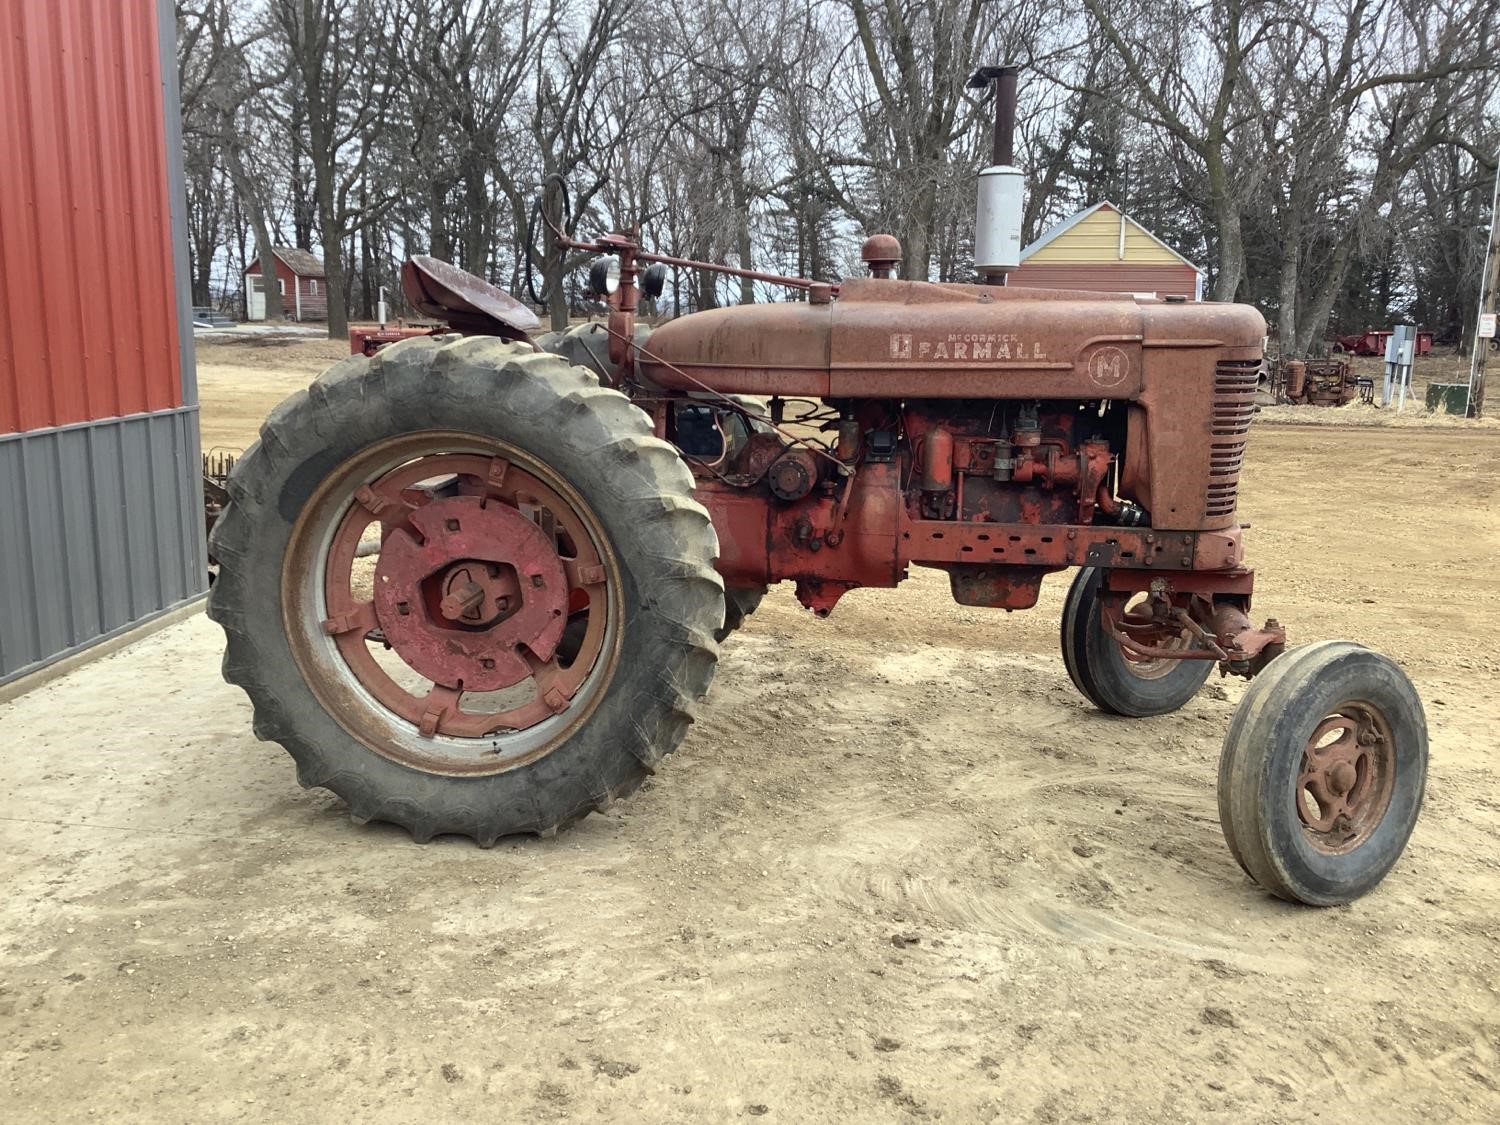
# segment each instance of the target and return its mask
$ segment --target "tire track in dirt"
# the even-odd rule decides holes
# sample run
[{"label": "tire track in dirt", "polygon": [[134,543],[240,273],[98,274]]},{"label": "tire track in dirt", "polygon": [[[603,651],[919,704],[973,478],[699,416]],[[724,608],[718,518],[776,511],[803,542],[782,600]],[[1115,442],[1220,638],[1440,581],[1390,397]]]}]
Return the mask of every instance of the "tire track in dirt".
[{"label": "tire track in dirt", "polygon": [[[790,681],[795,709],[818,708],[818,735],[838,744],[851,736],[863,747],[891,744],[885,756],[866,753],[854,759],[865,775],[834,772],[812,817],[822,825],[815,843],[782,838],[769,849],[807,895],[862,914],[874,911],[994,940],[1144,950],[1192,960],[1220,962],[1246,972],[1295,974],[1308,968],[1303,958],[1244,950],[1238,939],[1200,918],[1133,914],[1117,886],[1138,878],[1138,869],[1186,858],[1203,879],[1221,879],[1234,869],[1216,855],[1223,845],[1214,820],[1211,764],[1202,764],[1198,785],[1162,779],[1150,763],[1109,764],[1106,737],[1122,725],[1093,715],[1088,738],[1075,737],[1082,711],[1036,658],[926,645],[919,653],[850,654],[836,679],[852,686],[836,697],[818,699],[795,654],[781,653],[774,694],[785,695]],[[745,728],[764,738],[776,728],[757,683],[746,675],[773,646],[767,638],[748,635],[735,639],[746,651],[730,660],[721,703],[728,716],[747,716]],[[980,699],[976,707],[948,716],[933,731],[935,695]],[[1054,823],[1048,812],[1065,802],[1076,817],[1081,795],[1093,814],[1066,826]],[[1125,833],[1112,815],[1123,808],[1146,814]],[[1005,705],[988,703],[1002,682]],[[1079,840],[1108,839],[1108,849]]]}]

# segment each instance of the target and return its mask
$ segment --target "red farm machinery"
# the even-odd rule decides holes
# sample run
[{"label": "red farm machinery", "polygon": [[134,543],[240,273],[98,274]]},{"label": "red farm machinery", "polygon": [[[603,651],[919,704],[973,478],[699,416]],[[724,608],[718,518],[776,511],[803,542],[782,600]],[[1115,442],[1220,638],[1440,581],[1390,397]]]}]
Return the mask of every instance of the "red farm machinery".
[{"label": "red farm machinery", "polygon": [[1329,641],[1288,649],[1281,624],[1251,618],[1254,574],[1245,564],[1236,493],[1262,365],[1263,318],[1251,307],[1005,287],[1020,250],[1020,174],[1011,161],[1015,70],[987,67],[974,82],[997,87],[996,158],[980,180],[973,285],[896,279],[897,240],[877,235],[864,248],[870,275],[835,284],[757,273],[804,299],[691,313],[649,331],[635,317],[642,297],[660,295],[668,264],[746,272],[647,252],[634,232],[576,240],[537,208],[550,253],[594,253],[590,288],[609,304],[608,322],[543,337],[529,308],[450,265],[419,257],[406,264],[402,284],[413,306],[449,327],[349,357],[273,411],[233,471],[211,546],[220,567],[209,610],[229,636],[223,673],[251,696],[256,734],[289,750],[303,784],[334,790],[357,819],[400,823],[419,841],[455,832],[486,846],[511,833],[549,834],[629,793],[680,743],[713,675],[719,646],[776,582],[791,581],[802,606],[823,617],[853,588],[898,586],[913,565],[944,569],[959,603],[1016,610],[1033,606],[1046,574],[1074,571],[1061,624],[1062,659],[1076,687],[1101,711],[1125,721],[1180,709],[1213,671],[1254,678],[1227,731],[1217,785],[1224,836],[1244,871],[1270,893],[1310,904],[1346,903],[1379,883],[1403,850],[1421,806],[1428,757],[1424,711],[1410,681],[1394,662],[1353,642]]},{"label": "red farm machinery", "polygon": [[[1385,356],[1388,343],[1394,332],[1389,329],[1370,329],[1360,333],[1335,337],[1333,350],[1360,356]],[[1431,354],[1434,344],[1434,337],[1432,331],[1420,330],[1414,334],[1414,355],[1425,356]]]}]

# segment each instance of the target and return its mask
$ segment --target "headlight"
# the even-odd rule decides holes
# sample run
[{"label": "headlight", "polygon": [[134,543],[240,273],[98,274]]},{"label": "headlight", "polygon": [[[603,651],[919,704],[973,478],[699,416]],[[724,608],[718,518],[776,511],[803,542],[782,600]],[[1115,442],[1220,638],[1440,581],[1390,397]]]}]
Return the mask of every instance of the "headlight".
[{"label": "headlight", "polygon": [[667,274],[667,266],[662,263],[653,263],[642,274],[640,285],[642,294],[647,298],[653,300],[659,298],[664,290]]},{"label": "headlight", "polygon": [[611,296],[619,288],[621,271],[619,260],[613,256],[595,260],[589,270],[589,288],[596,296]]}]

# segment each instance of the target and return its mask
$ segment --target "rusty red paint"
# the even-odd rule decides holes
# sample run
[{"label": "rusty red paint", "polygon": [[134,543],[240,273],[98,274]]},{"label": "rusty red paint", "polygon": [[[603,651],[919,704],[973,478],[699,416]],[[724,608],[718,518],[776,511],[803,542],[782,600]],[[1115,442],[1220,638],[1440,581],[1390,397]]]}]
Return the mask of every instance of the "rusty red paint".
[{"label": "rusty red paint", "polygon": [[[566,576],[555,545],[537,524],[506,504],[484,504],[478,496],[459,496],[435,501],[412,512],[405,524],[384,537],[374,583],[374,607],[386,637],[413,669],[438,683],[484,693],[512,686],[531,676],[531,665],[520,655],[523,647],[542,663],[551,659],[565,627],[569,593]],[[462,606],[464,585],[472,585],[484,605]],[[472,627],[463,618],[471,609],[478,617]]]},{"label": "rusty red paint", "polygon": [[893,235],[877,233],[866,240],[861,249],[861,260],[865,263],[872,277],[886,279],[893,278],[903,257],[903,249],[899,241]]},{"label": "rusty red paint", "polygon": [[1350,360],[1335,357],[1330,359],[1307,360],[1288,359],[1273,362],[1271,373],[1272,388],[1279,400],[1291,403],[1321,406],[1342,406],[1353,401],[1360,394],[1360,382]]},{"label": "rusty red paint", "polygon": [[[339,521],[323,565],[323,593],[328,615],[321,624],[356,680],[384,706],[427,733],[479,737],[497,730],[528,729],[567,707],[604,651],[611,571],[581,516],[545,480],[502,457],[422,451],[423,434],[407,439],[417,456],[353,493],[354,503]],[[392,648],[406,666],[432,683],[425,694],[395,680],[370,651],[371,636]],[[353,563],[374,522],[380,529],[381,548],[370,595],[356,578]],[[528,698],[493,704],[499,710],[465,710],[458,705],[464,694],[501,691],[531,680],[535,686]],[[564,654],[565,630],[586,614],[586,626]],[[435,479],[453,482],[438,496],[424,485]]]},{"label": "rusty red paint", "polygon": [[[1390,329],[1369,329],[1362,333],[1340,336],[1335,339],[1338,347],[1349,353],[1366,356],[1385,356],[1388,339],[1394,334]],[[1422,330],[1415,333],[1414,355],[1423,356],[1431,353],[1434,341],[1433,332]]]},{"label": "rusty red paint", "polygon": [[1275,619],[1268,619],[1263,627],[1254,627],[1236,598],[1213,601],[1213,611],[1206,625],[1214,635],[1232,663],[1267,660],[1284,649],[1286,638],[1284,630]]},{"label": "rusty red paint", "polygon": [[[614,384],[631,388],[663,438],[677,435],[676,410],[710,405],[725,418],[746,411],[731,395],[772,394],[770,420],[755,414],[748,435],[716,454],[688,459],[721,543],[718,567],[729,586],[752,586],[791,579],[803,604],[825,615],[850,588],[899,584],[912,564],[946,569],[959,600],[1009,609],[1033,606],[1044,574],[1077,565],[1136,575],[1148,590],[1165,581],[1166,626],[1197,634],[1196,655],[1211,654],[1239,672],[1285,640],[1276,628],[1252,629],[1245,617],[1252,577],[1244,567],[1236,506],[1239,472],[1262,364],[1263,320],[1253,309],[1086,294],[867,278],[843,282],[837,299],[709,310],[658,327],[643,344],[634,334],[637,260],[650,260],[627,235],[612,235],[577,248],[620,255],[620,286],[609,298]],[[821,445],[786,429],[774,396],[821,399],[837,419],[822,426],[836,435]],[[868,245],[870,261],[884,263],[891,245]]]},{"label": "rusty red paint", "polygon": [[924,437],[921,456],[921,487],[923,491],[945,493],[953,487],[954,481],[955,453],[953,434],[940,424],[931,428]]},{"label": "rusty red paint", "polygon": [[[858,279],[845,284],[840,299],[827,307],[792,303],[707,311],[660,327],[641,352],[640,369],[653,384],[682,392],[708,387],[727,393],[861,399],[940,399],[1122,401],[1139,410],[1133,464],[1124,469],[1121,493],[1151,510],[1158,527],[1192,529],[1231,525],[1243,439],[1253,413],[1264,321],[1244,306],[1192,305],[981,286]],[[759,341],[753,353],[737,345],[743,334]],[[1150,480],[1149,490],[1131,488]]]},{"label": "rusty red paint", "polygon": [[1388,721],[1379,711],[1365,704],[1341,703],[1340,710],[1320,723],[1309,736],[1296,782],[1296,810],[1313,847],[1327,854],[1339,855],[1362,843],[1384,816],[1394,793],[1396,774],[1396,746]]},{"label": "rusty red paint", "polygon": [[1290,360],[1285,363],[1283,368],[1286,382],[1286,395],[1293,400],[1300,400],[1304,395],[1306,384],[1307,365],[1304,361]]},{"label": "rusty red paint", "polygon": [[1148,595],[1144,602],[1126,608],[1133,595],[1129,592],[1111,591],[1100,600],[1103,623],[1127,655],[1139,660],[1181,659],[1218,661],[1226,670],[1252,676],[1285,648],[1285,632],[1273,618],[1261,628],[1254,627],[1245,612],[1249,598],[1212,588],[1213,582],[1201,583],[1209,589],[1190,593],[1176,587],[1195,584],[1178,581],[1179,576],[1153,575],[1146,589]]},{"label": "rusty red paint", "polygon": [[433,334],[444,329],[428,326],[406,325],[352,325],[349,330],[350,353],[354,355],[373,355],[383,346],[405,339]]},{"label": "rusty red paint", "polygon": [[1107,589],[1121,593],[1144,592],[1159,582],[1167,593],[1235,595],[1244,607],[1248,608],[1254,582],[1254,571],[1248,568],[1235,567],[1227,569],[1210,569],[1164,575],[1126,568],[1111,569],[1107,578]]},{"label": "rusty red paint", "polygon": [[976,564],[959,564],[949,568],[951,590],[955,601],[961,604],[1012,610],[1029,609],[1037,603],[1043,578],[1056,568],[1024,566],[1011,566],[995,567]]},{"label": "rusty red paint", "polygon": [[445,321],[460,331],[524,340],[527,333],[539,327],[540,321],[530,309],[498,288],[441,260],[425,255],[418,255],[408,260],[402,268],[402,288],[407,298],[419,312]]}]

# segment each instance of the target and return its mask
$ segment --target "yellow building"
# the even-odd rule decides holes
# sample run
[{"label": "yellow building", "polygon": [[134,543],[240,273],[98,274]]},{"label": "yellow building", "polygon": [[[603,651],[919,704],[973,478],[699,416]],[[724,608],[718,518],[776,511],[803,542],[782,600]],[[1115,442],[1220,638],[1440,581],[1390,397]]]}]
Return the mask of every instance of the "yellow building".
[{"label": "yellow building", "polygon": [[1193,300],[1202,300],[1203,272],[1107,200],[1090,207],[1057,224],[1022,251],[1020,267],[1007,276],[1008,286],[1132,293],[1147,296],[1181,296]]}]

